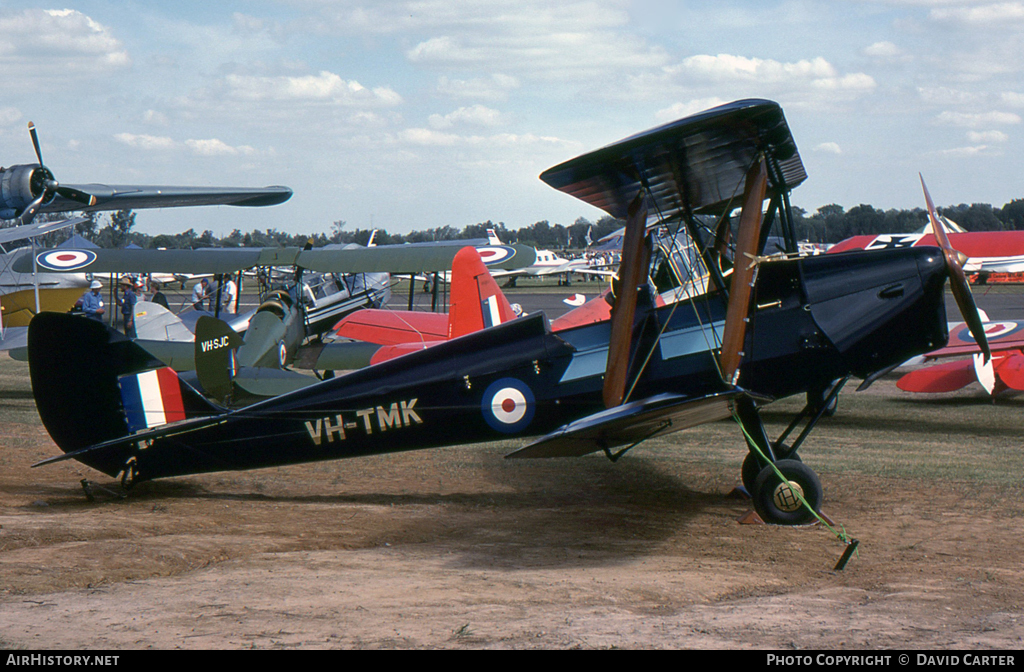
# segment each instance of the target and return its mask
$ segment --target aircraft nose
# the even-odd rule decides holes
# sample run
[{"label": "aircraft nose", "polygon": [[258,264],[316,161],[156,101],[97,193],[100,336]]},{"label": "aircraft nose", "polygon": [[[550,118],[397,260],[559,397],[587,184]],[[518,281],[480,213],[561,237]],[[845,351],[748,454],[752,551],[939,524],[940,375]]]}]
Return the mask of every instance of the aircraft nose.
[{"label": "aircraft nose", "polygon": [[937,247],[925,254],[917,257],[917,264],[922,283],[926,288],[930,288],[934,283],[942,284],[948,276],[948,271],[943,254]]}]

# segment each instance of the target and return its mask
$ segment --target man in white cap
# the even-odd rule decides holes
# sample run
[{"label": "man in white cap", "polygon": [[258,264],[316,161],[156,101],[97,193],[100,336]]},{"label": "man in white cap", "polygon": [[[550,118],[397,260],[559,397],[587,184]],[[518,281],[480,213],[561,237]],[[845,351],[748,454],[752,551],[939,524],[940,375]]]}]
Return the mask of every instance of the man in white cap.
[{"label": "man in white cap", "polygon": [[98,280],[93,280],[90,286],[90,291],[84,294],[81,300],[83,313],[88,317],[98,321],[102,321],[102,316],[105,312],[104,304],[101,297],[102,283]]}]

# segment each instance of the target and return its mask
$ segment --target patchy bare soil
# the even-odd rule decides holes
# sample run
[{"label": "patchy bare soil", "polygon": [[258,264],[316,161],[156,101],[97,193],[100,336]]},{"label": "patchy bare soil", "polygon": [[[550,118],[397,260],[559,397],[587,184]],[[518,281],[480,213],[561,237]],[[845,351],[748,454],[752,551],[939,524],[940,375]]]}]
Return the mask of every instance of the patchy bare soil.
[{"label": "patchy bare soil", "polygon": [[[860,552],[842,573],[832,570],[844,547],[821,525],[793,528],[737,524],[749,505],[729,497],[743,452],[736,428],[726,421],[638,448],[614,465],[598,455],[575,460],[507,461],[501,457],[518,443],[481,445],[243,473],[216,474],[140,484],[125,501],[97,489],[95,502],[87,501],[78,481],[85,477],[112,489],[110,480],[74,462],[30,470],[29,464],[58,452],[33,415],[30,394],[7,379],[0,400],[5,435],[0,442],[0,647],[46,649],[371,647],[376,648],[883,648],[1019,649],[1024,645],[1024,574],[1019,549],[1024,527],[1019,473],[1009,478],[943,478],[892,462],[847,465],[827,452],[817,465],[814,446],[855,444],[884,411],[900,393],[886,380],[866,395],[845,394],[834,424],[821,427],[803,453],[826,485],[826,512],[862,543]],[[924,449],[969,461],[974,443],[1005,454],[1004,470],[1020,467],[1020,442],[1012,425],[1024,402],[998,406],[969,400],[966,421],[950,419],[952,403],[915,403],[908,417],[921,419]],[[897,428],[888,430],[895,444],[915,438]],[[992,413],[1009,427],[994,433]]]}]

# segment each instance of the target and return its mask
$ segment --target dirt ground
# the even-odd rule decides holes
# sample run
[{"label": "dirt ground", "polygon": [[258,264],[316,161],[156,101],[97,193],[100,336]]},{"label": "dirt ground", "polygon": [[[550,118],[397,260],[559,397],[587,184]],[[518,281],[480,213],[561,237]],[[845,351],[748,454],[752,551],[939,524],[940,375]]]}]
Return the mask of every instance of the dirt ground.
[{"label": "dirt ground", "polygon": [[[749,505],[727,496],[736,484],[743,450],[735,425],[720,423],[641,446],[614,465],[599,455],[574,460],[510,461],[502,457],[519,443],[489,444],[257,471],[188,477],[141,484],[123,501],[97,488],[94,502],[87,501],[78,482],[85,477],[113,489],[111,480],[72,461],[30,470],[31,463],[59,453],[32,413],[31,395],[16,369],[0,385],[5,434],[0,443],[0,648],[60,649],[389,648],[931,648],[1024,649],[1024,576],[1019,549],[1024,527],[1019,473],[1008,482],[919,476],[902,469],[851,467],[822,456],[827,514],[862,543],[845,571],[832,571],[844,547],[821,525],[793,528],[736,523]],[[942,424],[950,405],[922,405],[934,441],[950,441],[959,460],[969,459],[972,442],[984,442],[986,404],[974,407],[977,424],[956,437]],[[876,422],[860,397],[845,392],[836,425]],[[1009,469],[1019,466],[1020,434],[1011,427],[1000,434]],[[886,380],[873,388],[875,397],[901,394]],[[1014,423],[1024,402],[999,409]],[[828,445],[831,430],[823,425],[814,440]],[[816,466],[812,441],[803,459]]]}]

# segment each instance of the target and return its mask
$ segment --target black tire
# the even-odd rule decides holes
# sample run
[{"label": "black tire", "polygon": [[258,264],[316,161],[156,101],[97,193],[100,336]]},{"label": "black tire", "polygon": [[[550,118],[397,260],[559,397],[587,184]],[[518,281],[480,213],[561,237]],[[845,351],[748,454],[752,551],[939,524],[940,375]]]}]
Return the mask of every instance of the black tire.
[{"label": "black tire", "polygon": [[[742,484],[750,495],[753,496],[755,482],[762,469],[758,460],[753,452],[749,452],[744,459],[741,468],[741,476]],[[772,447],[776,460],[790,459],[791,460],[801,461],[801,457],[785,443],[775,443]]]},{"label": "black tire", "polygon": [[[790,525],[799,525],[808,523],[814,520],[815,516],[785,489],[776,472],[770,467],[765,467],[756,478],[752,494],[755,510],[766,523]],[[820,481],[815,472],[800,461],[789,459],[776,461],[775,466],[789,482],[794,483],[803,491],[803,497],[815,512],[819,512],[823,499],[823,491]]]}]

